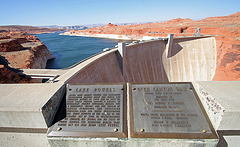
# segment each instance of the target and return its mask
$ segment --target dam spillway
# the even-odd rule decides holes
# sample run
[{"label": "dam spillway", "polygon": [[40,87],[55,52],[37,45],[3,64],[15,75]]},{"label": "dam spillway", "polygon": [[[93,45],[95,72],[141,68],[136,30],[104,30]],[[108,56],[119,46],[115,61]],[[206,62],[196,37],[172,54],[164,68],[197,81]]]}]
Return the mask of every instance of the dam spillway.
[{"label": "dam spillway", "polygon": [[[126,46],[122,57],[116,48],[105,52],[109,52],[108,53],[92,61],[82,69],[78,71],[66,81],[68,84],[85,83],[103,83],[126,82],[176,82],[199,81],[211,81],[214,76],[215,71],[216,67],[216,45],[214,37],[186,37],[182,38],[174,38],[172,43],[171,48],[167,48],[167,40],[159,40],[140,43]],[[88,62],[87,60],[84,62]]]}]

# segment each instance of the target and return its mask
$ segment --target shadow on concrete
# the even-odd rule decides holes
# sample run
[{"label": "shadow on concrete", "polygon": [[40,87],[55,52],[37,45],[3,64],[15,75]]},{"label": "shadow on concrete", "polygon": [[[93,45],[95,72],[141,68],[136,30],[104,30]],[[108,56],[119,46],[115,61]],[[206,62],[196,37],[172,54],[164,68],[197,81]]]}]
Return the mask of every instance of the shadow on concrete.
[{"label": "shadow on concrete", "polygon": [[[232,136],[239,136],[240,135],[240,131],[238,130],[218,130],[217,132],[219,137],[219,141],[216,147],[225,147],[232,146],[233,143],[229,145],[225,139],[224,136],[226,137],[229,136],[229,137]],[[236,144],[236,146],[240,146],[238,145]]]},{"label": "shadow on concrete", "polygon": [[65,92],[61,102],[60,104],[57,112],[51,126],[58,122],[59,121],[65,118],[66,116],[66,92]]},{"label": "shadow on concrete", "polygon": [[168,57],[167,55],[168,58],[172,57],[178,53],[183,49],[179,44],[179,43],[184,42],[195,40],[201,39],[204,37],[201,37],[197,38],[183,38],[175,39],[173,42],[172,48],[168,51]]},{"label": "shadow on concrete", "polygon": [[123,58],[122,57],[118,51],[115,52],[115,53],[118,63],[118,64],[120,68],[120,70],[123,76]]},{"label": "shadow on concrete", "polygon": [[168,83],[169,81],[166,71],[164,67],[163,60],[163,58],[164,51],[163,51],[160,56],[161,57],[162,57],[161,59],[160,57],[160,67],[163,67],[160,73],[162,76],[162,78],[160,82],[164,82]]},{"label": "shadow on concrete", "polygon": [[219,131],[217,131],[217,132],[219,136],[219,141],[217,145],[215,146],[218,147],[228,147],[228,145],[226,141],[223,136],[223,132]]},{"label": "shadow on concrete", "polygon": [[178,43],[173,43],[172,48],[169,49],[167,58],[170,58],[174,56],[178,53],[183,49]]}]

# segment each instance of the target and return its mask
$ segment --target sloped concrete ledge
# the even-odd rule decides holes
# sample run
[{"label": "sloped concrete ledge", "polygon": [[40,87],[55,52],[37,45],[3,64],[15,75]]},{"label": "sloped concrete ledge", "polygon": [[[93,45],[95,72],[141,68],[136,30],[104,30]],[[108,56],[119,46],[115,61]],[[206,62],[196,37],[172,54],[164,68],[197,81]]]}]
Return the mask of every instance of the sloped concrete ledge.
[{"label": "sloped concrete ledge", "polygon": [[240,90],[240,82],[238,81],[209,81],[205,82],[193,82],[193,86],[194,85],[201,100],[210,118],[213,123],[214,128],[217,130],[240,130],[240,123],[235,123],[240,121]]},{"label": "sloped concrete ledge", "polygon": [[219,142],[217,146],[236,146],[240,144],[240,106],[240,82],[238,81],[216,81],[212,82],[208,81],[209,82],[193,82],[193,84],[205,109],[215,129],[219,136]]},{"label": "sloped concrete ledge", "polygon": [[0,127],[7,128],[29,128],[33,129],[34,128],[38,129],[41,128],[46,129],[50,126],[52,122],[59,105],[61,101],[62,95],[64,92],[65,88],[63,83],[56,83],[46,84],[0,84],[0,91],[1,95],[0,100],[1,101],[0,106],[0,116],[1,120],[0,123]]}]

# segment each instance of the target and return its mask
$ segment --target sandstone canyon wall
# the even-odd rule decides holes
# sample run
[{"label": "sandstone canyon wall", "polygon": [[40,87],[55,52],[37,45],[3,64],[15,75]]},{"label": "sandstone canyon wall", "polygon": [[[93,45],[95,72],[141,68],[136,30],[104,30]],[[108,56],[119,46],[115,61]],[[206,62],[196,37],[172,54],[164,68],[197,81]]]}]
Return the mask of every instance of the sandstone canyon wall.
[{"label": "sandstone canyon wall", "polygon": [[[1,83],[10,83],[18,81],[21,82],[21,81],[25,82],[21,77],[17,78],[17,74],[15,73],[11,73],[12,71],[5,67],[8,66],[11,68],[20,69],[28,69],[33,68],[38,69],[47,67],[46,66],[47,60],[54,58],[52,54],[42,42],[36,37],[32,35],[26,35],[25,33],[19,32],[12,32],[6,31],[8,32],[4,32],[0,33],[0,54],[2,59],[8,62],[8,65],[2,66],[1,67],[1,74],[0,79]],[[8,72],[10,77],[14,77],[10,75],[14,75],[15,78],[9,78],[8,79]]]}]

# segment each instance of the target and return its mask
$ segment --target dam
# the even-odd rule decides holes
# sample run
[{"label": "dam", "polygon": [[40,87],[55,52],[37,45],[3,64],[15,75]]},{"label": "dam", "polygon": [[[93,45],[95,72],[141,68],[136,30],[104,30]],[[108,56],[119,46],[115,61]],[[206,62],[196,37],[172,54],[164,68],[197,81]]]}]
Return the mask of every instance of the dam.
[{"label": "dam", "polygon": [[[231,122],[239,122],[240,117],[239,100],[238,101],[240,82],[236,81],[211,81],[214,77],[217,63],[216,56],[217,54],[215,36],[206,36],[174,37],[170,34],[167,38],[160,38],[157,40],[134,42],[130,44],[119,43],[117,48],[110,49],[90,57],[66,69],[22,69],[23,73],[33,78],[44,79],[48,81],[44,83],[14,84],[0,84],[0,91],[1,95],[0,112],[1,119],[0,124],[0,131],[1,145],[10,146],[17,144],[28,146],[77,146],[81,145],[86,146],[93,146],[96,142],[101,146],[111,145],[120,146],[150,146],[164,146],[169,145],[196,146],[208,146],[235,145],[239,143],[240,137],[240,124]],[[192,107],[196,106],[198,110],[204,112],[200,114],[202,119],[206,117],[207,132],[213,132],[207,137],[201,136],[194,138],[184,134],[180,135],[171,134],[171,136],[159,135],[157,138],[150,133],[150,138],[132,133],[132,126],[131,122],[133,114],[132,110],[136,111],[140,109],[134,105],[135,101],[134,96],[143,96],[130,90],[141,89],[142,84],[153,84],[157,87],[166,84],[174,89],[186,91],[186,87],[191,91],[186,94],[193,94],[193,98],[197,98]],[[124,133],[119,136],[97,135],[105,137],[103,138],[92,135],[86,137],[66,136],[63,132],[62,136],[52,135],[51,131],[61,131],[62,128],[55,127],[55,123],[58,123],[60,112],[64,105],[64,101],[71,99],[71,89],[74,89],[74,85],[90,85],[113,85],[112,87],[128,90],[121,95],[125,100],[114,102],[114,105],[121,102],[121,118],[124,122],[120,123],[124,127],[119,129]],[[176,108],[184,104],[184,100],[172,106]],[[152,85],[146,85],[150,90]],[[67,105],[64,111],[69,110]],[[186,109],[189,111],[196,111],[192,109]],[[206,133],[205,128],[201,132]],[[140,132],[146,131],[141,128]],[[189,117],[194,114],[187,114]],[[184,126],[188,126],[187,121]],[[116,128],[113,131],[118,132]]]},{"label": "dam", "polygon": [[174,39],[171,46],[166,49],[167,45],[166,40],[160,40],[147,42],[126,46],[123,50],[121,54],[115,49],[108,51],[108,54],[100,57],[82,70],[81,70],[68,80],[67,83],[75,84],[78,83],[98,83],[131,82],[176,82],[199,81],[211,81],[213,77],[216,66],[216,45],[214,37],[194,37],[192,38],[178,38]]}]

